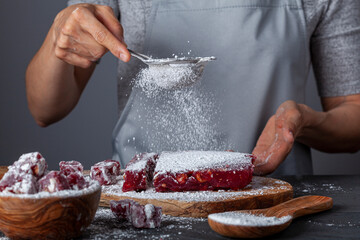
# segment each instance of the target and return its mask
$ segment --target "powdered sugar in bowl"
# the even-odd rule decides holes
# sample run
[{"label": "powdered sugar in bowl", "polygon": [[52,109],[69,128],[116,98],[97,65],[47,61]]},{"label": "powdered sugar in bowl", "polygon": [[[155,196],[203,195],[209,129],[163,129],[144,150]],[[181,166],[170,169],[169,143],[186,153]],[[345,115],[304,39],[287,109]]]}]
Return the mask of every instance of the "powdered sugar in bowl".
[{"label": "powdered sugar in bowl", "polygon": [[80,190],[66,190],[52,193],[46,192],[41,192],[34,194],[24,194],[0,193],[0,230],[8,237],[12,239],[68,239],[80,236],[82,231],[86,229],[91,223],[94,218],[100,200],[101,190],[100,184],[96,181],[90,181],[88,187]]}]

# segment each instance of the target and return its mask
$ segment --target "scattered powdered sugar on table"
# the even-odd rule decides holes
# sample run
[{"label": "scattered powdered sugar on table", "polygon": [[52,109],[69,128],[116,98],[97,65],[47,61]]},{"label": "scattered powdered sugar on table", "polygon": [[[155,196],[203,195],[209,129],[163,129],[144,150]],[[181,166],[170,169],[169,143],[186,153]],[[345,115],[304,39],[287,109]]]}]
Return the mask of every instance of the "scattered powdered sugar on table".
[{"label": "scattered powdered sugar on table", "polygon": [[318,220],[308,220],[308,222],[314,224],[314,225],[325,226],[334,228],[335,227],[340,228],[349,227],[353,227],[360,228],[360,222],[347,221],[346,219],[341,219],[341,221],[332,220],[332,222],[331,223],[325,222],[321,222]]},{"label": "scattered powdered sugar on table", "polygon": [[304,193],[311,193],[315,192],[324,191],[328,193],[335,192],[344,192],[343,188],[340,186],[338,186],[333,183],[314,184],[302,183],[301,184],[297,189]]},{"label": "scattered powdered sugar on table", "polygon": [[252,166],[252,159],[250,154],[244,153],[233,152],[215,151],[180,151],[178,152],[162,152],[159,157],[155,170],[155,173],[164,173],[170,169],[172,173],[173,172],[178,172],[208,169],[208,168],[217,169],[215,168],[237,169],[248,168]]},{"label": "scattered powdered sugar on table", "polygon": [[160,228],[148,229],[137,229],[133,227],[127,221],[120,221],[114,217],[110,209],[100,207],[97,211],[93,222],[85,231],[81,239],[96,239],[100,240],[111,239],[135,239],[141,237],[141,239],[157,240],[162,239],[183,239],[186,234],[189,234],[189,230],[192,230],[192,234],[196,235],[197,229],[193,229],[193,224],[200,223],[207,225],[207,218],[196,218],[174,217],[166,215],[162,215],[162,222]]},{"label": "scattered powdered sugar on table", "polygon": [[279,225],[288,222],[291,218],[291,216],[289,215],[281,217],[280,218],[272,216],[273,217],[268,217],[261,214],[258,215],[245,213],[236,212],[232,211],[234,212],[227,212],[212,214],[209,215],[208,218],[219,223],[231,225],[244,226],[270,226]]},{"label": "scattered powdered sugar on table", "polygon": [[63,190],[51,193],[47,192],[40,192],[33,194],[17,194],[9,192],[0,192],[0,197],[12,197],[17,198],[36,199],[54,197],[66,198],[73,197],[77,197],[93,193],[96,191],[98,191],[101,187],[98,181],[92,180],[91,181],[88,177],[86,181],[89,181],[89,187],[79,190]]},{"label": "scattered powdered sugar on table", "polygon": [[126,192],[122,192],[123,179],[116,184],[108,186],[102,186],[102,193],[106,195],[110,195],[133,198],[142,199],[159,199],[174,200],[190,202],[217,201],[242,196],[244,197],[249,196],[255,196],[262,195],[266,192],[267,194],[276,193],[280,190],[290,190],[289,186],[285,186],[286,182],[276,181],[279,183],[271,183],[267,182],[266,178],[254,176],[252,182],[241,191],[232,191],[230,190],[226,191],[222,190],[216,191],[198,191],[176,192],[156,192],[154,188],[150,188],[145,191],[139,192],[132,191]]}]

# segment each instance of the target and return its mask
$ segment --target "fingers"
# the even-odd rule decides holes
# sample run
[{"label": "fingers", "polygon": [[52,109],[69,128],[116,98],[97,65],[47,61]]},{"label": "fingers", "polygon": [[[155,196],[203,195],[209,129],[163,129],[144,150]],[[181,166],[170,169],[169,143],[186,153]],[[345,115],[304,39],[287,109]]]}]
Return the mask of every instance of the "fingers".
[{"label": "fingers", "polygon": [[55,45],[55,55],[59,58],[68,63],[76,66],[85,67],[99,59],[110,50],[115,56],[126,62],[130,60],[130,54],[127,49],[127,47],[123,40],[123,30],[121,25],[114,15],[112,9],[106,6],[87,4],[79,4],[68,7],[58,14],[54,21],[53,34]]},{"label": "fingers", "polygon": [[302,126],[302,114],[298,104],[292,101],[287,101],[280,105],[275,115],[270,118],[261,134],[253,151],[253,153],[256,157],[254,173],[260,175],[268,174],[274,171],[285,159],[290,152],[297,135],[300,131]]},{"label": "fingers", "polygon": [[[70,51],[68,52],[74,53],[82,57],[94,62],[101,58],[108,50],[104,47],[100,45],[90,36],[81,39],[74,39],[70,36],[62,35],[59,38],[57,46],[65,51]],[[85,34],[87,33],[82,33]]]},{"label": "fingers", "polygon": [[293,136],[298,134],[299,131],[303,120],[301,111],[298,105],[293,101],[287,101],[282,104],[279,107],[276,113],[276,123],[278,131],[283,130],[288,133],[286,134],[287,138],[289,141],[293,140]]},{"label": "fingers", "polygon": [[276,119],[275,115],[270,118],[260,136],[254,149],[252,153],[256,156],[254,174],[259,175],[265,175],[270,173],[274,171],[278,166],[281,162],[282,159],[284,159],[284,155],[287,155],[289,149],[291,149],[288,144],[284,144],[284,142],[282,138],[281,133],[277,132],[276,127]]},{"label": "fingers", "polygon": [[55,51],[55,55],[59,58],[68,63],[72,65],[81,67],[82,68],[88,68],[92,66],[93,62],[87,59],[69,51],[59,48],[56,48]]},{"label": "fingers", "polygon": [[96,18],[106,27],[107,27],[112,34],[116,37],[126,46],[126,45],[123,38],[123,29],[117,18],[115,16],[111,7],[106,6],[102,6],[98,8],[97,9],[95,13]]},{"label": "fingers", "polygon": [[284,136],[280,136],[276,133],[274,141],[270,144],[266,146],[256,146],[253,151],[253,153],[256,157],[254,172],[254,174],[259,175],[266,175],[271,173],[276,170],[278,166],[282,163],[290,152],[293,145],[294,144],[284,140]]},{"label": "fingers", "polygon": [[83,30],[91,34],[95,41],[106,48],[115,56],[126,62],[130,60],[130,54],[127,49],[125,45],[119,38],[122,33],[122,29],[119,28],[119,22],[115,19],[113,15],[108,13],[106,14],[102,11],[98,11],[98,16],[108,25],[116,24],[118,27],[111,27],[116,33],[119,37],[115,37],[112,32],[99,21],[92,12],[85,8],[76,8],[73,13],[76,19],[80,24]]}]

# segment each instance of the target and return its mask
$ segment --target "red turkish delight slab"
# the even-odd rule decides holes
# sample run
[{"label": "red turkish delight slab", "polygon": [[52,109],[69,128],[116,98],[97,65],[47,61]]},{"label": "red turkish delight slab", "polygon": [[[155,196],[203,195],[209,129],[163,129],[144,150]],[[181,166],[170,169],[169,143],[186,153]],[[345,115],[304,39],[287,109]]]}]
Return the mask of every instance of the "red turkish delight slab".
[{"label": "red turkish delight slab", "polygon": [[117,182],[117,178],[120,174],[120,164],[118,161],[112,160],[105,160],[103,161],[98,163],[91,167],[90,176],[93,180],[97,180],[102,185],[109,185],[114,184]]},{"label": "red turkish delight slab", "polygon": [[169,192],[192,191],[229,189],[236,190],[240,190],[250,183],[252,179],[254,155],[236,152],[210,151],[185,151],[183,152],[165,152],[161,153],[156,165],[153,183],[156,191],[161,192]]},{"label": "red turkish delight slab", "polygon": [[114,201],[115,200],[110,201],[110,206],[113,213],[119,220],[125,220],[131,223],[134,227],[139,228],[151,228],[160,227],[162,215],[162,211],[161,207],[157,207],[151,204],[142,205],[134,201],[129,199],[124,199],[126,200]]},{"label": "red turkish delight slab", "polygon": [[24,173],[31,174],[34,176],[38,179],[42,177],[45,173],[47,169],[47,164],[45,160],[42,155],[38,152],[33,152],[25,154],[24,154],[20,156],[19,160],[15,161],[8,169],[12,169],[16,172],[20,172]]},{"label": "red turkish delight slab", "polygon": [[82,175],[83,169],[83,167],[81,163],[77,161],[61,161],[59,164],[60,170],[66,177],[72,173],[76,172],[80,172]]},{"label": "red turkish delight slab", "polygon": [[21,172],[17,172],[12,169],[10,169],[7,173],[6,172],[0,182],[0,192],[7,192],[19,194],[33,194],[38,192],[38,188],[37,179],[34,175],[26,173]]},{"label": "red turkish delight slab", "polygon": [[145,190],[152,185],[153,173],[156,165],[156,161],[158,157],[158,153],[142,153],[134,156],[134,158],[127,164],[124,175],[124,183],[122,189],[123,192],[130,191],[140,191]]},{"label": "red turkish delight slab", "polygon": [[38,181],[39,185],[39,191],[43,191],[50,192],[50,193],[59,191],[64,190],[71,189],[71,188],[66,177],[59,171],[52,171],[43,177]]}]

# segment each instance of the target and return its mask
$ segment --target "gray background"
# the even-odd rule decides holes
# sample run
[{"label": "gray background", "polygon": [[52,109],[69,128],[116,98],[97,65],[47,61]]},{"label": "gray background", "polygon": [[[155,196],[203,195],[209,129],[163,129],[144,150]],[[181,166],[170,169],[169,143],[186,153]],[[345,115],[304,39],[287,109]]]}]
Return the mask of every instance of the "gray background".
[{"label": "gray background", "polygon": [[[88,170],[92,164],[111,157],[111,133],[117,119],[116,80],[116,58],[108,54],[104,57],[96,70],[79,103],[70,115],[63,120],[46,128],[39,128],[33,120],[27,107],[24,76],[27,65],[41,45],[52,22],[57,13],[66,6],[66,1],[30,0],[32,1],[14,0],[8,1],[0,0],[0,129],[0,165],[9,165],[23,153],[34,151],[40,151],[48,161],[50,169],[57,169],[59,160],[77,160],[83,163]],[[327,154],[312,150],[315,174],[360,174],[360,153],[352,154]],[[307,104],[317,110],[321,109],[314,80],[308,82],[307,91]]]}]

